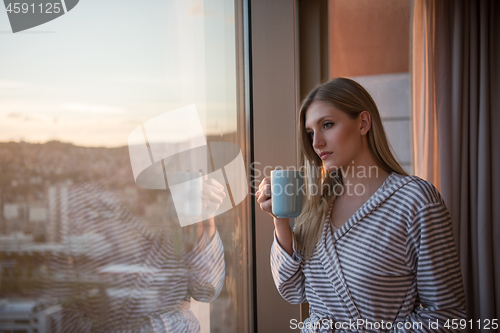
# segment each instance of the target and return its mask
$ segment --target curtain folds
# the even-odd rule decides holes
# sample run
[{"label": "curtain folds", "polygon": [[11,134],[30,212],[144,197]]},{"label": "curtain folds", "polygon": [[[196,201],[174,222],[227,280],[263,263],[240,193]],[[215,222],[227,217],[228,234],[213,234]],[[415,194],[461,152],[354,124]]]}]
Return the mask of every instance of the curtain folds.
[{"label": "curtain folds", "polygon": [[412,93],[414,160],[414,170],[417,175],[432,182],[441,192],[452,216],[455,239],[459,253],[467,299],[468,318],[475,320],[482,319],[481,325],[475,324],[470,332],[491,331],[484,329],[484,319],[500,318],[500,131],[497,127],[500,123],[500,5],[496,0],[475,1],[453,0],[413,0],[412,38]]},{"label": "curtain folds", "polygon": [[436,84],[435,19],[434,3],[425,1],[415,1],[413,9],[412,40],[412,55],[411,59],[412,77],[412,109],[421,111],[413,114],[414,149],[413,150],[414,171],[416,175],[431,182],[439,189],[439,165],[437,139],[436,109],[435,90]]}]

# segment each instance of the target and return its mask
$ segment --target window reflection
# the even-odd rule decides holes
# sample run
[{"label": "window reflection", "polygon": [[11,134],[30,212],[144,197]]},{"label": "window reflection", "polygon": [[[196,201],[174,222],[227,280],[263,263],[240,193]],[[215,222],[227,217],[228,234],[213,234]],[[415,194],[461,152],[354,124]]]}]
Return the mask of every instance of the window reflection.
[{"label": "window reflection", "polygon": [[[9,36],[0,42],[6,51],[0,57],[0,219],[0,331],[55,332],[242,332],[247,330],[248,303],[247,224],[244,207],[233,200],[225,212],[181,228],[171,189],[148,189],[137,185],[132,168],[127,138],[135,128],[164,113],[190,105],[196,106],[206,144],[227,143],[245,147],[237,120],[244,111],[236,108],[236,36],[234,2],[221,0],[201,1],[152,1],[146,10],[139,10],[131,4],[113,0],[105,3],[89,0],[72,10],[65,20],[55,20],[39,28],[40,33]],[[172,125],[163,129],[169,138],[168,146],[178,152],[180,147],[197,147],[187,133]],[[246,195],[230,184],[228,176],[216,179],[227,195]],[[217,161],[235,159],[233,151],[213,149],[212,153]],[[203,175],[223,168],[206,159]],[[98,6],[101,15],[93,15]],[[92,13],[92,25],[87,24]],[[132,16],[137,24],[130,24]]]},{"label": "window reflection", "polygon": [[[176,216],[160,214],[155,224],[148,226],[142,223],[124,207],[116,197],[97,184],[89,184],[60,186],[57,193],[59,212],[66,212],[66,226],[59,229],[65,231],[61,236],[61,245],[48,262],[45,277],[48,293],[47,298],[51,298],[61,306],[61,330],[65,332],[76,331],[124,331],[131,330],[139,332],[199,332],[199,323],[190,309],[189,298],[202,302],[211,302],[220,294],[224,281],[224,259],[222,242],[212,220],[181,229]],[[171,200],[163,194],[161,209],[170,212],[174,211]]]}]

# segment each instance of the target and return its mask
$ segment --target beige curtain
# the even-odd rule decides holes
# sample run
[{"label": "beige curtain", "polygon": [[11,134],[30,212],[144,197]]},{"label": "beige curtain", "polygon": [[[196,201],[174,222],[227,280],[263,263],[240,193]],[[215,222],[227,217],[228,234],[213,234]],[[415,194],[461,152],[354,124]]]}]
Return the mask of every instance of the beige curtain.
[{"label": "beige curtain", "polygon": [[412,109],[420,112],[413,112],[413,127],[414,147],[413,151],[414,173],[422,178],[432,182],[439,190],[439,164],[437,140],[436,107],[435,103],[436,81],[435,5],[433,1],[415,0],[413,8],[412,41],[412,55],[411,59],[412,77]]},{"label": "beige curtain", "polygon": [[412,78],[414,169],[417,175],[434,183],[442,194],[452,216],[455,240],[458,248],[466,293],[468,316],[475,324],[466,330],[472,332],[492,332],[492,327],[486,328],[487,320],[500,318],[500,132],[497,128],[500,124],[500,2],[495,0],[466,1],[462,0],[413,0],[412,5]]}]

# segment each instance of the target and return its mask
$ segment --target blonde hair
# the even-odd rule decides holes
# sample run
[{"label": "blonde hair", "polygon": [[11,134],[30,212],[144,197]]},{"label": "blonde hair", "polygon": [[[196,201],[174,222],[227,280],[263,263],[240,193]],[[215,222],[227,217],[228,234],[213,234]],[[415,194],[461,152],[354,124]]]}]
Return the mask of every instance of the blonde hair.
[{"label": "blonde hair", "polygon": [[[337,196],[332,189],[343,186],[342,173],[338,171],[330,172],[324,168],[322,161],[313,149],[311,139],[305,130],[305,116],[310,105],[316,101],[326,102],[348,115],[352,119],[356,119],[362,111],[368,111],[371,116],[371,127],[367,134],[368,149],[380,168],[390,173],[394,172],[404,175],[408,175],[395,159],[393,155],[384,130],[378,109],[374,101],[367,91],[359,84],[351,79],[343,78],[336,78],[315,88],[306,98],[302,104],[299,115],[299,142],[301,153],[301,163],[305,172],[305,184],[306,192],[302,214],[297,218],[294,233],[294,238],[297,250],[307,259],[311,256],[320,237],[329,208]],[[312,188],[318,189],[316,194],[311,193]]]}]

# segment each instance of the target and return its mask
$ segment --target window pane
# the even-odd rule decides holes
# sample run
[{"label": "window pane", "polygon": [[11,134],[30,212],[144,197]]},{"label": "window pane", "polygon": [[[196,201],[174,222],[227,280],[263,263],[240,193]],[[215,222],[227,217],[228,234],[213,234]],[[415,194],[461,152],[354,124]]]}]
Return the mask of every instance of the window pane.
[{"label": "window pane", "polygon": [[248,263],[247,156],[245,130],[241,75],[236,71],[241,65],[241,2],[222,0],[154,0],[147,3],[87,0],[79,3],[59,17],[49,22],[14,34],[7,16],[0,17],[1,40],[0,77],[0,328],[10,330],[36,329],[41,332],[128,330],[134,332],[248,332],[250,277]]}]

